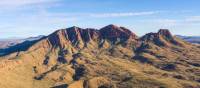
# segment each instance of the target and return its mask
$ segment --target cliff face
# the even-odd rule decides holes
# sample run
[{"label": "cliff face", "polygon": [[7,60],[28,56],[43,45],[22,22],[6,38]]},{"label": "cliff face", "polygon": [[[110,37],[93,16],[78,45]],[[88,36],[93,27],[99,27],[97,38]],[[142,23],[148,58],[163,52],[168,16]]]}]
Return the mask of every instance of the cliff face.
[{"label": "cliff face", "polygon": [[[59,30],[50,35],[49,34],[48,40],[50,41],[51,45],[56,46],[63,47],[67,44],[77,45],[82,44],[84,44],[80,46],[86,46],[84,45],[92,41],[97,42],[103,41],[106,40],[113,43],[120,42],[126,42],[128,39],[135,40],[137,39],[137,36],[129,30],[123,27],[119,27],[114,25],[109,25],[107,26],[100,29],[100,30],[88,28],[86,29],[79,28],[77,27],[73,27],[65,29]],[[80,47],[78,48],[82,48],[84,47]]]},{"label": "cliff face", "polygon": [[[109,25],[99,29],[85,28],[73,27],[59,30],[38,41],[23,51],[15,52],[1,58],[0,69],[0,74],[2,77],[0,80],[0,86],[7,88],[28,88],[32,87],[39,88],[47,88],[51,87],[56,88],[127,88],[192,88],[190,87],[196,88],[200,87],[199,81],[200,77],[198,74],[200,70],[199,66],[200,49],[199,47],[183,41],[173,36],[168,30],[164,29],[159,30],[157,33],[149,33],[139,38],[127,28],[113,25]],[[6,85],[11,82],[12,82],[12,85]]]}]

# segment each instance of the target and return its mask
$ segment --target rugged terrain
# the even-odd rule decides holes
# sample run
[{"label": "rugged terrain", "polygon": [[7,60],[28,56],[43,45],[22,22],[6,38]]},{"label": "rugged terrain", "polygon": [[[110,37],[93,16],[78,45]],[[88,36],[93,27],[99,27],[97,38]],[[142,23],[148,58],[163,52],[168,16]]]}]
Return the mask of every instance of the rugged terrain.
[{"label": "rugged terrain", "polygon": [[1,77],[0,82],[0,86],[3,88],[69,88],[200,88],[200,47],[184,41],[174,36],[166,29],[161,29],[156,33],[149,33],[141,37],[139,37],[128,29],[124,27],[120,27],[113,25],[109,25],[100,29],[94,29],[90,28],[84,29],[75,26],[70,28],[59,30],[35,42],[30,44],[23,49],[23,47],[18,48],[12,52],[8,52],[0,57],[0,73]]}]

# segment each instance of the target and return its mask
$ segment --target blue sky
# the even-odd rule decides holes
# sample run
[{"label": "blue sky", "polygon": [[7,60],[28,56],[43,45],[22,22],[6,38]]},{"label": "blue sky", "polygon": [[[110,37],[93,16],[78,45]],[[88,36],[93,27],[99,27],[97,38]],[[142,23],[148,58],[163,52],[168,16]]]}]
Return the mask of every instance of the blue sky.
[{"label": "blue sky", "polygon": [[200,36],[200,0],[1,0],[0,5],[0,34],[1,34],[0,38],[8,38],[17,37],[21,38],[26,37],[41,35],[47,35],[59,29],[73,26],[77,26],[85,28],[88,27],[96,28],[100,28],[109,24],[115,24],[120,26],[124,26],[130,29],[135,33],[140,36],[145,34],[145,33],[158,31],[161,28],[169,29],[174,34],[194,36]]}]

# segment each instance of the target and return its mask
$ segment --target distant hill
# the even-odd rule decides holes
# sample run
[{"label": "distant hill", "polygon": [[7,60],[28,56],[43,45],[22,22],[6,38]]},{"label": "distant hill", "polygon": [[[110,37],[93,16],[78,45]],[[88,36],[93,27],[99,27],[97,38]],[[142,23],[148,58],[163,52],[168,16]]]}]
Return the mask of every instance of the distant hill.
[{"label": "distant hill", "polygon": [[22,40],[20,39],[0,39],[0,48],[7,48],[11,46],[13,46],[17,44],[22,42]]},{"label": "distant hill", "polygon": [[195,43],[200,44],[200,36],[187,36],[175,35],[178,37],[186,41],[191,43]]},{"label": "distant hill", "polygon": [[25,39],[19,38],[14,38],[4,39],[0,39],[0,49],[4,48],[8,48],[9,47],[14,46],[25,41],[31,41],[38,40],[43,37],[45,36],[41,35],[36,37],[23,38]]},{"label": "distant hill", "polygon": [[42,36],[32,37],[31,37],[23,39],[4,39],[0,40],[0,56],[6,55],[14,52],[23,51],[27,49],[27,48],[31,46],[35,43],[41,39],[45,37],[46,36],[44,36],[40,35]]}]

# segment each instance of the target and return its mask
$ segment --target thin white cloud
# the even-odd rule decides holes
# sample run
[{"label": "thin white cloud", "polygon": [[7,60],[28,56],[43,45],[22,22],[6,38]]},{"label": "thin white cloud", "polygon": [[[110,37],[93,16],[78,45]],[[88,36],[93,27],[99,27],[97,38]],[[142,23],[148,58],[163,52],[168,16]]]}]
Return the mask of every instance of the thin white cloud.
[{"label": "thin white cloud", "polygon": [[22,12],[23,14],[23,11],[31,11],[35,10],[35,11],[37,10],[46,9],[58,6],[60,6],[60,4],[59,4],[61,0],[0,0],[0,13],[1,15],[6,14],[11,14],[20,12],[20,13]]},{"label": "thin white cloud", "polygon": [[158,28],[168,28],[168,29],[176,26],[180,24],[179,21],[180,20],[174,19],[167,19],[163,18],[165,19],[152,19],[144,20],[140,21],[147,25],[153,25],[157,27]]},{"label": "thin white cloud", "polygon": [[189,16],[184,18],[178,19],[159,19],[145,20],[141,21],[143,22],[147,22],[147,23],[156,25],[162,28],[171,28],[184,26],[189,27],[191,27],[195,25],[200,25],[200,16]]},{"label": "thin white cloud", "polygon": [[160,20],[156,20],[156,22],[161,24],[168,25],[172,25],[170,26],[176,25],[178,21],[173,19],[158,19]]},{"label": "thin white cloud", "polygon": [[90,14],[91,17],[103,18],[112,17],[123,17],[134,16],[138,16],[151,15],[158,13],[158,11],[153,12],[155,11],[150,11],[148,12],[133,12],[119,13],[100,13]]},{"label": "thin white cloud", "polygon": [[22,6],[26,5],[35,4],[45,3],[57,1],[58,0],[1,0],[0,2],[0,6],[12,6],[13,7],[18,6]]},{"label": "thin white cloud", "polygon": [[200,16],[191,16],[189,17],[188,17],[184,20],[187,22],[200,23]]}]

